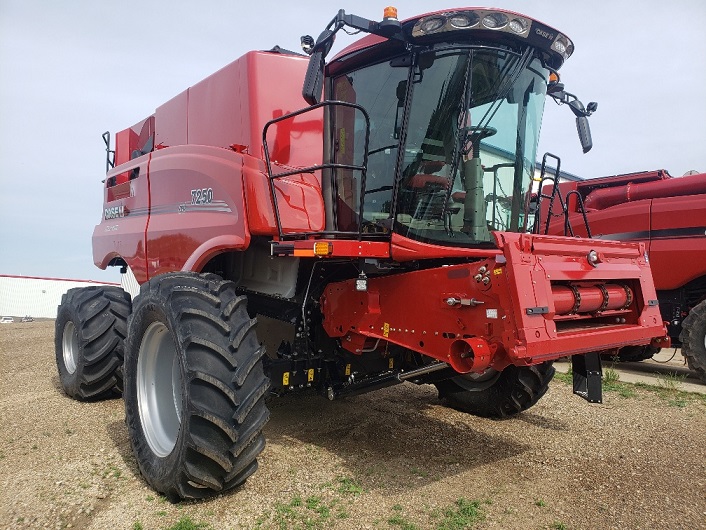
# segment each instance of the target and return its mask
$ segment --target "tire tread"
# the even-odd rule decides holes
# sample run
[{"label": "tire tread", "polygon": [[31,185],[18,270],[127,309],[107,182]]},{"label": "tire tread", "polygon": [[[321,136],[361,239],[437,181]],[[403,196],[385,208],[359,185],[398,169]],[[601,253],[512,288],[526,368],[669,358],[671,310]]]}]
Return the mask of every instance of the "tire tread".
[{"label": "tire tread", "polygon": [[[143,286],[129,323],[128,356],[127,370],[136,370],[136,358],[140,345],[141,318],[157,305],[164,313],[178,352],[182,359],[187,391],[184,397],[184,413],[176,448],[164,460],[169,459],[170,466],[163,464],[151,451],[143,438],[134,388],[126,389],[126,412],[131,439],[141,472],[153,487],[171,499],[204,498],[240,485],[257,467],[257,457],[264,448],[263,428],[269,416],[263,398],[270,384],[261,366],[264,353],[255,334],[256,321],[247,314],[245,297],[236,295],[234,284],[213,274],[180,273],[160,275]],[[252,439],[251,445],[242,448],[243,439]],[[131,382],[136,374],[132,373],[128,377]]]}]

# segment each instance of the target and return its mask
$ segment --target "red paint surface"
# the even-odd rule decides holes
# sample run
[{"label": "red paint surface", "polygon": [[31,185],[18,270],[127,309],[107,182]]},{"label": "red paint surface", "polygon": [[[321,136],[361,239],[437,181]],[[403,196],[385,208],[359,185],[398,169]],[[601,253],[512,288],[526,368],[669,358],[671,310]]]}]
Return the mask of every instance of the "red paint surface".
[{"label": "red paint surface", "polygon": [[[657,291],[676,289],[699,277],[706,275],[706,174],[697,174],[673,178],[664,170],[654,171],[607,177],[577,182],[568,182],[561,185],[562,195],[571,190],[577,190],[583,197],[590,229],[594,238],[630,240],[643,242],[648,253]],[[570,206],[572,226],[578,235],[587,235],[575,201],[571,199]],[[563,233],[563,221],[558,220],[551,226],[551,233]],[[547,199],[543,206],[543,218],[546,218]]]}]

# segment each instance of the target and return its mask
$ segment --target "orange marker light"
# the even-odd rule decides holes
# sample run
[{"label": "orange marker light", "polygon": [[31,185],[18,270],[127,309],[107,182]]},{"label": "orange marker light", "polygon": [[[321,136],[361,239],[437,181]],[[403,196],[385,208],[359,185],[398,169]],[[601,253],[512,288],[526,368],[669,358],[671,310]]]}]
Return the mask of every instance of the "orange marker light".
[{"label": "orange marker light", "polygon": [[392,6],[389,6],[384,8],[384,12],[383,17],[385,19],[391,18],[396,20],[398,15],[397,8]]},{"label": "orange marker light", "polygon": [[314,244],[313,251],[314,255],[319,256],[327,256],[332,254],[333,250],[333,245],[328,242],[315,242]]},{"label": "orange marker light", "polygon": [[559,78],[560,79],[558,74],[554,72],[551,72],[549,76],[549,83],[555,83],[559,82]]}]

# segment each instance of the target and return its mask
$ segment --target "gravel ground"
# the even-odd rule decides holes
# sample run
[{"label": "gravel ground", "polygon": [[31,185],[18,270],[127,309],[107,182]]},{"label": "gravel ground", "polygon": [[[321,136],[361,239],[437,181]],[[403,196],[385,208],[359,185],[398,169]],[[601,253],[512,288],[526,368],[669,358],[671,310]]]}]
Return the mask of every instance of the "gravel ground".
[{"label": "gravel ground", "polygon": [[284,397],[270,402],[272,418],[266,429],[267,446],[260,459],[260,469],[242,488],[206,501],[170,504],[148,488],[140,476],[129,447],[121,399],[85,404],[67,398],[59,388],[54,358],[53,322],[1,325],[0,331],[0,528],[166,529],[181,521],[183,528],[242,528],[364,528],[387,529],[466,528],[570,529],[621,528],[706,528],[706,402],[702,396],[637,388],[627,397],[607,391],[603,405],[591,405],[572,395],[568,384],[556,379],[545,397],[535,407],[513,419],[501,421],[479,419],[439,406],[434,389],[408,384],[332,403],[316,395]]}]

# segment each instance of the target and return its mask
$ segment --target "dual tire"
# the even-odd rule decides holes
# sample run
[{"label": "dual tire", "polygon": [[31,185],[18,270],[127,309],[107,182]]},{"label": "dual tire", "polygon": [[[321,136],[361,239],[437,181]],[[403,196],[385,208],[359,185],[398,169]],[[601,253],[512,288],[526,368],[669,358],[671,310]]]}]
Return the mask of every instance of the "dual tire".
[{"label": "dual tire", "polygon": [[127,335],[127,320],[131,310],[130,295],[118,287],[92,286],[71,289],[64,294],[58,310],[55,326],[55,344],[56,360],[61,387],[68,396],[78,400],[95,400],[118,396],[123,388],[123,374],[124,340]]},{"label": "dual tire", "polygon": [[257,469],[257,457],[265,445],[262,429],[270,416],[264,402],[270,381],[264,375],[262,360],[264,349],[258,342],[255,332],[256,321],[248,316],[245,297],[236,295],[234,284],[212,274],[170,273],[155,278],[144,284],[131,307],[129,295],[117,287],[95,287],[70,290],[61,302],[56,325],[56,353],[62,387],[68,395],[77,399],[100,399],[118,390],[124,393],[127,428],[140,471],[152,487],[173,501],[185,498],[204,498],[240,485]]}]

